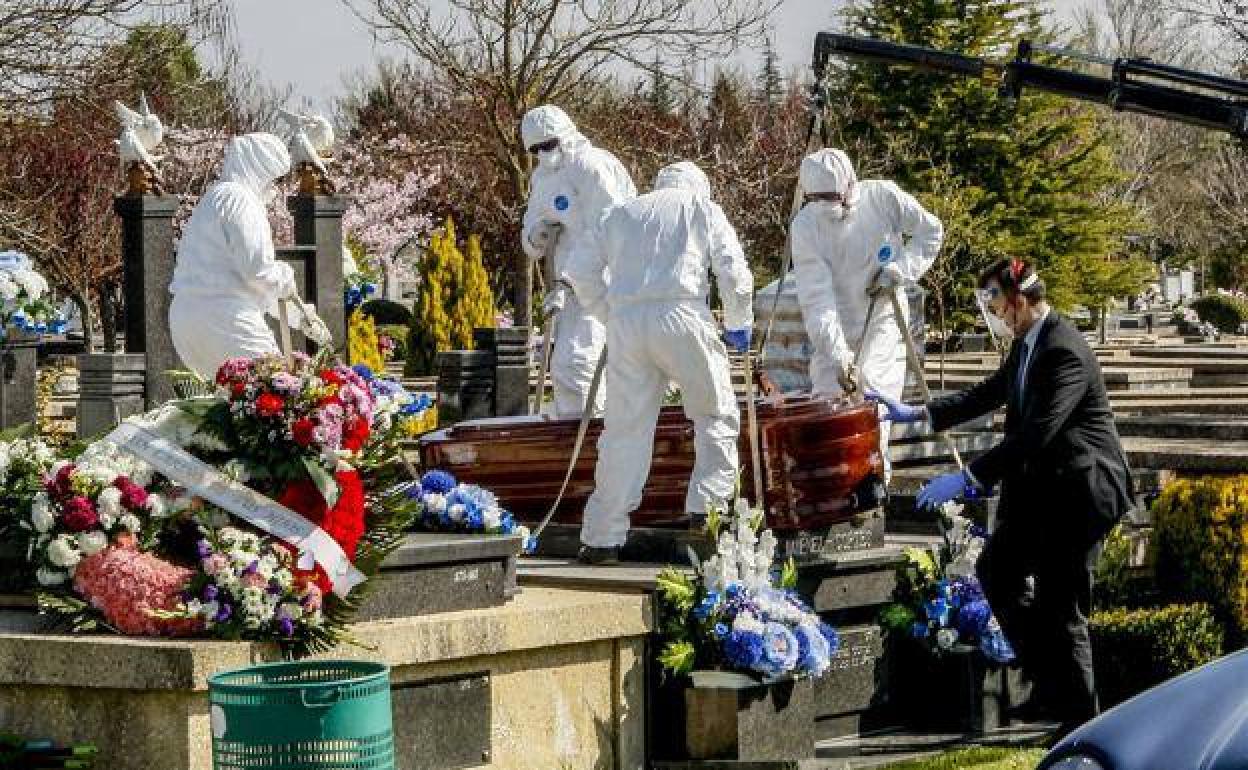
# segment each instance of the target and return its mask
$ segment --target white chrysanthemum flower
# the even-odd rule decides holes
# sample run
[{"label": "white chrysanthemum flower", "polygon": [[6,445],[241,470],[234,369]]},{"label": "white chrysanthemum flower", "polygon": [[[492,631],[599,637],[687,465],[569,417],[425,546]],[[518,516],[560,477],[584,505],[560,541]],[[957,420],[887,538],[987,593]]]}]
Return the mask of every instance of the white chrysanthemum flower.
[{"label": "white chrysanthemum flower", "polygon": [[952,648],[957,641],[958,635],[957,631],[952,629],[941,629],[937,634],[937,643],[939,648],[943,650],[948,650]]},{"label": "white chrysanthemum flower", "polygon": [[117,517],[115,514],[108,512],[102,512],[98,514],[98,520],[102,530],[111,532],[116,522]]},{"label": "white chrysanthemum flower", "polygon": [[165,498],[158,494],[149,494],[147,501],[146,508],[151,516],[158,519],[163,518],[167,515],[167,504]]},{"label": "white chrysanthemum flower", "polygon": [[438,493],[427,493],[422,498],[422,502],[426,510],[430,513],[436,515],[441,514],[446,508],[447,503],[445,495]]},{"label": "white chrysanthemum flower", "polygon": [[482,513],[483,525],[488,530],[496,528],[501,526],[501,511],[497,506],[492,506],[485,509]]},{"label": "white chrysanthemum flower", "polygon": [[32,503],[31,512],[31,522],[36,532],[43,533],[48,532],[56,522],[52,512],[49,499],[45,493],[40,492],[35,497]]},{"label": "white chrysanthemum flower", "polygon": [[734,619],[732,626],[732,631],[752,631],[760,634],[764,629],[764,624],[747,612],[740,612]]},{"label": "white chrysanthemum flower", "polygon": [[11,302],[17,299],[20,288],[18,284],[6,273],[0,273],[0,300]]},{"label": "white chrysanthemum flower", "polygon": [[108,513],[113,517],[121,515],[123,511],[121,503],[122,497],[121,491],[115,487],[110,486],[101,491],[97,497],[97,510],[102,514]]},{"label": "white chrysanthemum flower", "polygon": [[108,537],[103,531],[95,530],[96,531],[84,532],[77,534],[77,544],[84,556],[90,556],[103,550],[108,544]]},{"label": "white chrysanthemum flower", "polygon": [[127,513],[119,518],[118,522],[120,526],[132,533],[138,533],[141,528],[141,523],[138,517],[133,514]]},{"label": "white chrysanthemum flower", "polygon": [[54,570],[46,568],[39,568],[36,572],[36,579],[41,586],[56,586],[65,583],[69,577],[67,573],[59,570]]},{"label": "white chrysanthemum flower", "polygon": [[47,550],[48,559],[55,565],[67,569],[75,567],[81,559],[81,555],[77,548],[76,542],[72,535],[65,534],[57,537],[48,545]]},{"label": "white chrysanthemum flower", "polygon": [[465,516],[466,510],[465,505],[457,503],[447,507],[447,514],[452,521],[459,522],[463,520]]}]

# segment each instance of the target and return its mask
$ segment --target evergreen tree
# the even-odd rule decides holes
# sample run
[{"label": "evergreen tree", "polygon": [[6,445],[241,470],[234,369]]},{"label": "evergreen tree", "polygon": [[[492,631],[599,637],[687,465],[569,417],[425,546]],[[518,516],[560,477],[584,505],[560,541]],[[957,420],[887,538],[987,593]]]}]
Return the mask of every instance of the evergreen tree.
[{"label": "evergreen tree", "polygon": [[774,118],[774,111],[783,99],[784,95],[784,82],[779,69],[777,56],[772,36],[768,35],[765,40],[762,63],[762,68],[756,79],[756,98],[759,104],[763,108],[765,117],[769,126]]},{"label": "evergreen tree", "polygon": [[466,258],[456,242],[456,229],[453,219],[448,217],[443,228],[432,236],[428,249],[419,266],[420,286],[409,330],[407,363],[405,368],[407,375],[434,374],[437,352],[452,350],[469,350],[473,348],[473,332],[475,328],[492,327],[496,324],[494,297],[485,268],[480,238],[474,234],[468,238]]},{"label": "evergreen tree", "polygon": [[374,371],[380,373],[385,369],[385,363],[380,351],[379,342],[374,319],[357,309],[350,316],[348,320],[348,359],[351,365],[364,364]]},{"label": "evergreen tree", "polygon": [[677,100],[672,86],[671,79],[662,71],[656,54],[654,66],[651,72],[651,80],[649,89],[646,95],[646,101],[651,110],[656,113],[666,115],[671,113],[677,108]]},{"label": "evergreen tree", "polygon": [[449,350],[469,350],[473,348],[473,326],[465,311],[464,301],[465,273],[465,261],[464,256],[457,243],[457,232],[453,219],[448,217],[444,226],[442,245],[446,266],[445,270],[449,278],[444,309],[449,322]]},{"label": "evergreen tree", "polygon": [[468,237],[463,270],[463,278],[457,311],[464,319],[470,331],[479,328],[493,328],[496,324],[496,313],[494,297],[484,265],[484,260],[480,237],[474,234]]},{"label": "evergreen tree", "polygon": [[405,370],[408,375],[426,375],[434,373],[436,352],[452,349],[452,325],[447,309],[453,296],[456,272],[452,257],[447,246],[448,240],[446,232],[442,230],[431,237],[428,249],[419,265],[420,285],[409,330],[408,355]]},{"label": "evergreen tree", "polygon": [[[975,226],[944,250],[942,257],[972,275],[1002,253],[1036,262],[1060,308],[1079,303],[1099,305],[1105,300],[1084,290],[1073,263],[1084,273],[1100,271],[1136,222],[1135,210],[1105,195],[1117,179],[1109,121],[1094,108],[1048,94],[1027,91],[1015,105],[1000,97],[995,83],[855,61],[838,70],[831,79],[837,102],[854,105],[838,126],[844,138],[865,144],[875,156],[889,158],[889,175],[935,210],[942,177],[950,175],[970,192],[958,197],[975,202],[964,218]],[[846,11],[849,29],[855,34],[949,50],[976,56],[1000,57],[1010,54],[1020,37],[1047,43],[1052,37],[1045,28],[1045,13],[1035,0],[925,0],[864,0]],[[945,299],[965,305],[966,292],[945,294]]]}]

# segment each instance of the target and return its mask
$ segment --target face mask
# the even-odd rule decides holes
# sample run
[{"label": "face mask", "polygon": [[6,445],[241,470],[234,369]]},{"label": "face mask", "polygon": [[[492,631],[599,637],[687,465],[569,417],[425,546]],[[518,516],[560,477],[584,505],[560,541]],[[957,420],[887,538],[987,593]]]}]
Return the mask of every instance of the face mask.
[{"label": "face mask", "polygon": [[562,150],[558,148],[554,150],[540,152],[538,155],[539,167],[549,170],[556,170],[563,165],[563,155]]},{"label": "face mask", "polygon": [[976,292],[976,299],[982,316],[987,322],[990,332],[996,339],[1008,342],[1013,338],[1013,331],[1006,321],[990,311],[984,302],[979,292]]},{"label": "face mask", "polygon": [[838,221],[843,220],[846,216],[848,211],[840,202],[824,201],[817,200],[809,203],[808,206],[813,207],[819,216]]}]

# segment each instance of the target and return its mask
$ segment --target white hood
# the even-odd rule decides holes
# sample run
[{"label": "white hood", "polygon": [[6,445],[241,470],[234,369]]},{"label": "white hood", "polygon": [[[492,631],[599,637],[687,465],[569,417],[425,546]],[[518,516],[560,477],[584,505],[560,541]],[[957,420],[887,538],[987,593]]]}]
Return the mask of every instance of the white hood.
[{"label": "white hood", "polygon": [[253,133],[233,138],[227,145],[219,181],[239,183],[263,202],[267,199],[266,193],[275,180],[289,173],[291,168],[291,159],[285,144],[276,136],[266,133]]},{"label": "white hood", "polygon": [[824,148],[808,156],[802,161],[799,172],[799,185],[804,194],[835,192],[841,194],[845,208],[851,208],[857,205],[860,195],[858,180],[852,162],[844,151],[838,149]]},{"label": "white hood", "polygon": [[693,163],[688,161],[682,161],[664,167],[656,175],[654,182],[654,189],[680,189],[688,191],[696,197],[710,199],[711,191],[709,180],[703,171]]}]

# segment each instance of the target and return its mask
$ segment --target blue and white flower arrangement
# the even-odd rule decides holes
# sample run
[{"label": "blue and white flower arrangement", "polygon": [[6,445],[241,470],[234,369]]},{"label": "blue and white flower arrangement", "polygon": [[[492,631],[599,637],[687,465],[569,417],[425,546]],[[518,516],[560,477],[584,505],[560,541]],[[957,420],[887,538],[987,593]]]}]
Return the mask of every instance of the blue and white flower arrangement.
[{"label": "blue and white flower arrangement", "polygon": [[0,252],[0,340],[5,339],[12,330],[42,335],[46,333],[63,334],[68,323],[51,303],[47,281],[32,265],[30,258],[21,252],[11,250]]},{"label": "blue and white flower arrangement", "polygon": [[743,673],[766,681],[796,677],[819,677],[827,671],[839,648],[839,636],[795,593],[796,570],[791,561],[781,569],[774,569],[776,539],[769,530],[760,530],[762,517],[739,500],[731,518],[713,509],[708,517],[708,530],[716,544],[716,552],[703,563],[691,556],[693,571],[668,567],[658,577],[661,629],[665,642],[657,660],[672,675],[683,675],[706,669]]},{"label": "blue and white flower arrangement", "polygon": [[519,524],[511,513],[503,508],[493,493],[479,486],[460,483],[449,473],[439,470],[431,470],[423,474],[418,483],[409,488],[408,495],[420,505],[415,528],[428,531],[509,535],[520,535],[523,539],[525,553],[531,553],[535,544],[528,528]]},{"label": "blue and white flower arrangement", "polygon": [[353,272],[344,276],[344,301],[348,315],[358,308],[377,292],[377,285],[363,272]]},{"label": "blue and white flower arrangement", "polygon": [[1005,664],[1013,661],[1015,654],[994,615],[975,574],[975,566],[985,542],[986,531],[961,514],[963,506],[950,502],[941,507],[940,516],[944,541],[935,557],[930,551],[917,548],[906,548],[906,562],[900,569],[896,601],[883,610],[881,622],[889,632],[914,639],[938,655],[961,649],[977,649],[992,662]]}]

